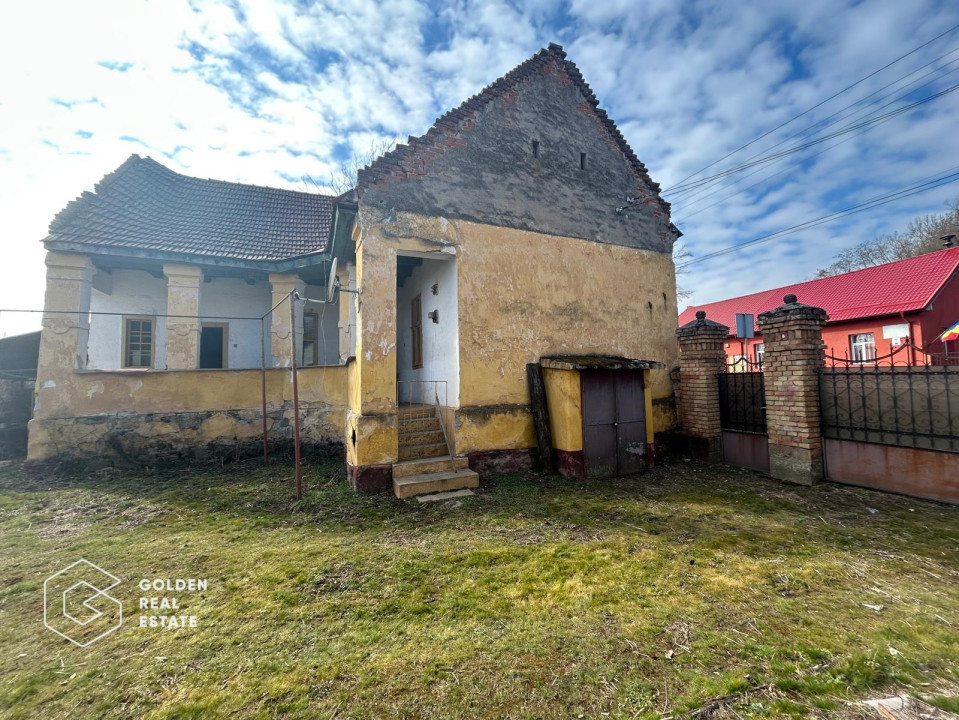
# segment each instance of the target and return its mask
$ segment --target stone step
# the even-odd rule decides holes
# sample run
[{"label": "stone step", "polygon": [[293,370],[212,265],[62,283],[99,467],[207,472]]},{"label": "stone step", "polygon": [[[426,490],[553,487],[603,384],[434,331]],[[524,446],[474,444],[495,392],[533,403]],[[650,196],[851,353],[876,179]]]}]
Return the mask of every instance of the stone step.
[{"label": "stone step", "polygon": [[408,419],[399,419],[398,429],[400,433],[425,432],[441,430],[441,425],[436,417],[430,418]]},{"label": "stone step", "polygon": [[397,498],[408,498],[418,495],[429,494],[469,488],[475,488],[479,486],[479,477],[477,473],[468,469],[448,470],[444,472],[437,472],[420,474],[396,478],[395,471],[396,465],[394,465],[394,474],[393,485],[394,493]]},{"label": "stone step", "polygon": [[434,458],[448,456],[448,448],[444,441],[439,443],[433,443],[413,445],[408,445],[400,444],[398,450],[400,460],[424,458]]},{"label": "stone step", "polygon": [[468,468],[468,459],[464,457],[455,457],[451,466],[451,458],[447,455],[442,457],[404,460],[393,464],[392,471],[394,479],[424,474],[450,471],[454,469],[459,470]]},{"label": "stone step", "polygon": [[441,429],[434,430],[407,432],[400,432],[398,440],[400,447],[406,446],[445,443],[445,437]]}]

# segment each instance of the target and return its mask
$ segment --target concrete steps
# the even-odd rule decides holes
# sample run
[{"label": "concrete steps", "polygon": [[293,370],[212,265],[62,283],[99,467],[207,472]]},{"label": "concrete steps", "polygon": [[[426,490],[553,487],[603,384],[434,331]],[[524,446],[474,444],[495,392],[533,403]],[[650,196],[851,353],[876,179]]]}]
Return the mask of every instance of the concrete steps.
[{"label": "concrete steps", "polygon": [[423,458],[403,460],[392,465],[393,478],[399,478],[455,470],[468,469],[468,459],[464,457],[459,457],[452,459],[447,455],[441,457]]},{"label": "concrete steps", "polygon": [[422,495],[471,488],[479,487],[479,477],[477,473],[466,468],[451,470],[447,460],[446,471],[396,477],[395,470],[397,466],[404,463],[397,463],[394,467],[393,487],[396,497],[402,499]]}]

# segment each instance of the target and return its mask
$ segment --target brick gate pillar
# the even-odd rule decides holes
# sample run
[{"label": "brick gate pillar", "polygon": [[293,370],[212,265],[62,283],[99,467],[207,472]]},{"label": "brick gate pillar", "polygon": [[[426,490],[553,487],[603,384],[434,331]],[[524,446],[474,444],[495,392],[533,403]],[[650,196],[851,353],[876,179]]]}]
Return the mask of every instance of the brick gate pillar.
[{"label": "brick gate pillar", "polygon": [[698,311],[695,320],[679,328],[676,332],[680,347],[680,374],[681,392],[679,400],[679,415],[684,434],[689,438],[691,454],[697,459],[718,462],[722,460],[719,390],[717,376],[725,368],[726,358],[724,344],[729,332],[728,327],[707,319],[704,311]]},{"label": "brick gate pillar", "polygon": [[798,303],[796,295],[786,295],[782,306],[759,315],[758,322],[765,346],[764,365],[767,429],[769,445],[770,474],[775,478],[809,486],[823,478],[823,463],[818,380],[818,371],[824,362],[825,346],[822,339],[822,328],[828,316],[824,309]]}]

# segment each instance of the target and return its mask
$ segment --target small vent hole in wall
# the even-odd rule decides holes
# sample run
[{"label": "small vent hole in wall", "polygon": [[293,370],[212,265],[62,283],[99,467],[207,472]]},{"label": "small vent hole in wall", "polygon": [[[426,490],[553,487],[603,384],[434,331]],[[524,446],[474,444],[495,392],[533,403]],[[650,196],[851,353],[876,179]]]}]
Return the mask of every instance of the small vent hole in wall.
[{"label": "small vent hole in wall", "polygon": [[587,154],[585,153],[580,153],[580,166],[581,170],[586,170],[587,166]]},{"label": "small vent hole in wall", "polygon": [[532,144],[532,153],[534,158],[539,158],[539,141],[533,139]]},{"label": "small vent hole in wall", "polygon": [[668,309],[668,302],[667,295],[664,291],[662,294],[664,305],[664,309]]},{"label": "small vent hole in wall", "polygon": [[651,314],[653,311],[653,303],[650,301],[648,301],[648,309]]}]

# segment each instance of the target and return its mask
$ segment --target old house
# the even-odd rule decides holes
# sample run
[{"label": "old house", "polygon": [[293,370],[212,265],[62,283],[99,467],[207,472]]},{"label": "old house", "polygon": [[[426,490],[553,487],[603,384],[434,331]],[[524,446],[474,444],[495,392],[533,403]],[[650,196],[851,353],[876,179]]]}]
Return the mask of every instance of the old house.
[{"label": "old house", "polygon": [[[267,430],[274,439],[289,433],[291,361],[297,359],[304,438],[344,445],[352,487],[369,491],[393,487],[400,494],[475,484],[476,470],[529,466],[536,444],[525,366],[543,361],[551,403],[564,406],[553,418],[554,447],[575,471],[595,437],[616,449],[618,425],[641,421],[644,440],[674,423],[668,370],[677,362],[673,333],[677,314],[672,246],[679,232],[670,222],[668,204],[563,49],[552,44],[441,118],[422,137],[412,138],[359,173],[356,190],[338,198],[186,177],[135,156],[57,216],[46,239],[48,274],[35,410],[30,433],[30,458],[45,459],[64,453],[143,453],[255,443],[262,427],[261,390],[265,385]],[[618,358],[592,365],[576,358]],[[614,414],[601,419],[600,405]]]},{"label": "old house", "polygon": [[[754,363],[762,363],[765,345],[761,332],[748,339],[735,336],[735,314],[751,314],[756,321],[760,313],[776,308],[784,295],[792,294],[828,312],[828,321],[822,332],[828,355],[858,363],[890,363],[888,356],[893,352],[897,364],[959,364],[959,341],[943,342],[938,338],[944,330],[959,320],[959,251],[957,247],[855,271],[701,305],[687,307],[679,317],[680,326],[692,321],[698,311],[705,311],[708,318],[733,329],[725,344],[728,362],[735,363],[744,356]],[[924,348],[923,353],[913,348]]]}]

